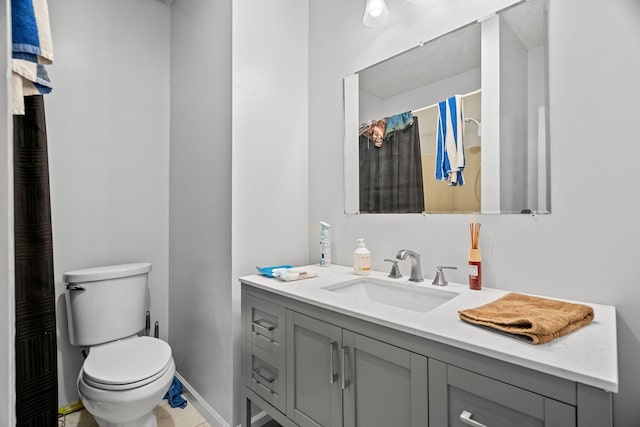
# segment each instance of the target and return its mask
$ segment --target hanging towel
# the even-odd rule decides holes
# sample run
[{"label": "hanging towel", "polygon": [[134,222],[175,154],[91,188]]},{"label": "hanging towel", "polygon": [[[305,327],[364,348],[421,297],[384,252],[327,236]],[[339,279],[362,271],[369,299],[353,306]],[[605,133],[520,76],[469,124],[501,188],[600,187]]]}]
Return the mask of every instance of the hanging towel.
[{"label": "hanging towel", "polygon": [[413,125],[414,121],[413,116],[411,112],[406,112],[397,114],[387,118],[386,125],[385,133],[385,137],[395,131],[403,130]]},{"label": "hanging towel", "polygon": [[172,383],[164,397],[166,399],[172,408],[180,407],[178,408],[184,409],[187,405],[187,400],[182,397],[183,387],[182,383],[174,376]]},{"label": "hanging towel", "polygon": [[384,118],[373,122],[367,129],[364,133],[365,136],[374,142],[374,144],[377,148],[382,146],[385,134],[387,118]]},{"label": "hanging towel", "polygon": [[594,318],[594,312],[592,308],[586,305],[571,303],[516,293],[510,293],[490,303],[476,308],[459,311],[460,319],[478,325],[483,326],[528,340],[533,344],[543,344],[589,324]]},{"label": "hanging towel", "polygon": [[47,94],[51,91],[52,87],[45,65],[53,63],[53,48],[50,27],[47,0],[12,0],[11,4],[12,12],[12,62],[13,114],[24,114],[24,96]]},{"label": "hanging towel", "polygon": [[460,95],[456,95],[438,103],[438,114],[436,148],[435,178],[442,181],[447,180],[451,186],[460,186],[464,184],[464,180],[463,171],[465,166],[464,145],[463,140],[464,128],[464,124],[462,104]]}]

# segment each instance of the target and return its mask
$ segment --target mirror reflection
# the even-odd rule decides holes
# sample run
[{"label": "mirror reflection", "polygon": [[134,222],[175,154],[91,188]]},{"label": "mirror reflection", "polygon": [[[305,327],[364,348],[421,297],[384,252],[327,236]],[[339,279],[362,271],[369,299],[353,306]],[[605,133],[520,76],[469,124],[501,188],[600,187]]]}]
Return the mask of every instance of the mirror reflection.
[{"label": "mirror reflection", "polygon": [[[532,0],[516,4],[481,22],[473,23],[360,71],[345,81],[345,142],[345,209],[347,213],[526,213],[546,213],[550,211],[548,153],[547,0]],[[347,146],[355,140],[354,122],[358,123],[357,150]]]}]

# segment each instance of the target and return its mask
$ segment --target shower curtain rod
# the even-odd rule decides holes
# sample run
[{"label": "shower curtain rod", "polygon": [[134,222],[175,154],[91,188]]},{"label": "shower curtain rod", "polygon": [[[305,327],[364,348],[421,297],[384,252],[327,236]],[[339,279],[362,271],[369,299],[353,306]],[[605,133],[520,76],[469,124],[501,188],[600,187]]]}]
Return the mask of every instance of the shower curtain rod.
[{"label": "shower curtain rod", "polygon": [[[437,107],[439,103],[434,103],[434,104],[420,108],[416,110],[411,110],[412,114],[415,113],[421,112],[421,111],[436,107]],[[460,96],[463,99],[481,92],[482,89],[478,89]]]}]

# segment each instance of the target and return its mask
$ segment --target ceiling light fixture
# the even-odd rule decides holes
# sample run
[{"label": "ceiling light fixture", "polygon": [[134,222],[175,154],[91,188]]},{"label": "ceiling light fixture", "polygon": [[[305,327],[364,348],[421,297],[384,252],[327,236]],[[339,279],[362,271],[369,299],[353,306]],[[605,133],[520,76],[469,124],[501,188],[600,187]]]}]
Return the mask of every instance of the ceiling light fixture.
[{"label": "ceiling light fixture", "polygon": [[362,21],[364,25],[371,28],[375,28],[384,25],[388,20],[390,16],[385,0],[367,0],[366,3],[364,15]]}]

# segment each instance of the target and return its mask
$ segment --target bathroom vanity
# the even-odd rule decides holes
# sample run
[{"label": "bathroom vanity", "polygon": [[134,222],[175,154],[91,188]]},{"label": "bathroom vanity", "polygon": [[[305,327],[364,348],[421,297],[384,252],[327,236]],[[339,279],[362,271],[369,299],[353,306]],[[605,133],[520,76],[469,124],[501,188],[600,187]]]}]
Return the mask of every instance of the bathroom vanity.
[{"label": "bathroom vanity", "polygon": [[405,278],[389,279],[385,273],[375,272],[363,279],[352,274],[352,268],[340,266],[309,266],[318,271],[318,277],[292,282],[285,282],[257,275],[242,277],[243,389],[242,427],[250,424],[252,402],[283,426],[439,427],[444,426],[516,426],[601,427],[612,426],[612,395],[618,387],[615,307],[588,303],[595,310],[595,320],[589,325],[547,344],[536,345],[461,321],[457,311],[491,302],[508,292],[489,288],[474,292],[463,285],[433,286],[430,279],[415,285]]}]

